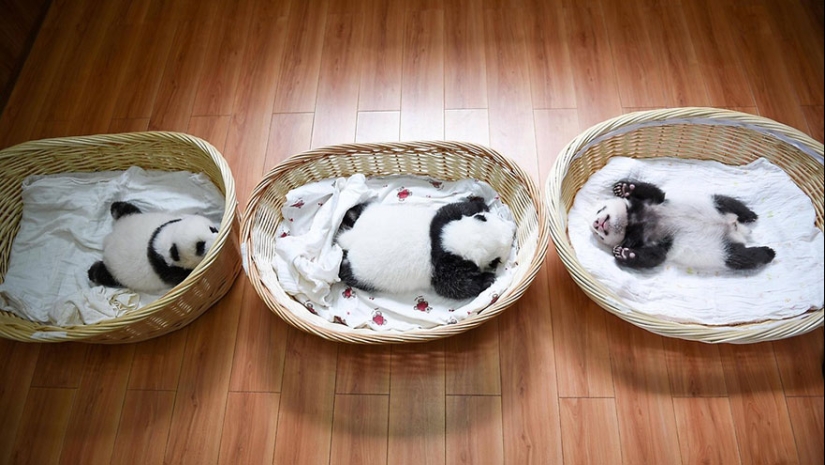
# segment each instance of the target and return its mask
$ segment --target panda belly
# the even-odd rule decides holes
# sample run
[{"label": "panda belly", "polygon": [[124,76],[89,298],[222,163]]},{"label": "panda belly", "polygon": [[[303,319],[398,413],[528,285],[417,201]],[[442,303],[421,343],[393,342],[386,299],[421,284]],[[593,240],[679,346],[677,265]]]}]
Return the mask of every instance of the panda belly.
[{"label": "panda belly", "polygon": [[346,258],[351,268],[353,277],[360,283],[375,290],[392,293],[405,293],[430,288],[433,267],[431,261],[431,242],[429,232],[430,224],[435,213],[431,208],[408,206],[389,206],[376,204],[366,207],[351,229],[341,232],[337,239],[338,244],[346,251]]},{"label": "panda belly", "polygon": [[125,286],[134,290],[142,292],[154,293],[166,290],[170,287],[157,274],[152,267],[148,259],[148,250],[149,242],[157,227],[175,218],[168,215],[156,213],[149,213],[138,215],[129,215],[122,217],[114,223],[112,233],[108,235],[104,241],[103,263],[115,279]]},{"label": "panda belly", "polygon": [[672,209],[663,214],[661,220],[673,239],[673,244],[668,254],[668,260],[675,264],[700,270],[720,270],[726,268],[727,248],[732,238],[736,236],[736,228],[738,224],[735,217],[731,215],[722,215],[710,204],[691,203],[687,205],[674,205]]}]

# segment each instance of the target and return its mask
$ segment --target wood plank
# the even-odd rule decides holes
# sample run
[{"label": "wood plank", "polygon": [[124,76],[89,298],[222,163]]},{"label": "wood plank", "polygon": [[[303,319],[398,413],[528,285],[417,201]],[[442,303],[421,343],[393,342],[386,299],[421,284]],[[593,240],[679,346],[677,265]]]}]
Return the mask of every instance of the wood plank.
[{"label": "wood plank", "polygon": [[356,143],[377,143],[393,141],[398,141],[400,134],[400,111],[363,111],[358,113],[357,120],[355,140]]},{"label": "wood plank", "polygon": [[404,19],[402,0],[371,0],[367,7],[365,23],[359,101],[359,111],[398,111],[401,107],[401,86]]},{"label": "wood plank", "polygon": [[730,406],[728,399],[723,397],[707,398],[673,398],[673,404],[679,436],[682,465],[718,463],[719,464],[733,464],[740,463],[737,440],[734,430]]},{"label": "wood plank", "polygon": [[388,464],[387,446],[387,434],[389,410],[389,396],[381,395],[340,395],[335,396],[335,403],[331,451],[329,461],[329,465],[358,464]]},{"label": "wood plank", "polygon": [[530,287],[516,304],[498,317],[500,328],[501,378],[505,463],[532,464],[562,463],[562,447],[554,346],[553,325],[547,307],[550,292],[546,268],[542,267]]},{"label": "wood plank", "polygon": [[559,153],[580,132],[577,111],[573,109],[562,109],[558,110],[535,110],[533,115],[536,135],[536,142],[540,176],[540,182],[543,188]]},{"label": "wood plank", "polygon": [[309,150],[310,146],[313,122],[313,114],[306,113],[272,114],[272,119],[269,132],[264,167],[265,173],[282,161],[293,155]]},{"label": "wood plank", "polygon": [[816,464],[825,462],[825,452],[822,439],[825,434],[825,429],[823,425],[825,421],[825,407],[820,397],[791,397],[787,398],[789,414],[794,433],[800,464]]},{"label": "wood plank", "polygon": [[22,420],[17,432],[9,462],[18,465],[50,465],[58,463],[67,429],[74,399],[75,389],[49,388],[32,388],[29,392],[23,411]]},{"label": "wood plank", "polygon": [[132,360],[134,353],[134,346],[129,344],[112,346],[98,345],[90,347],[69,420],[60,460],[60,464],[108,464],[112,458],[118,424],[120,420]]},{"label": "wood plank", "polygon": [[188,326],[188,337],[185,348],[180,378],[171,423],[170,432],[165,451],[164,463],[175,464],[190,464],[215,463],[218,459],[233,353],[237,331],[240,306],[246,281],[238,280],[223,299],[212,308]]},{"label": "wood plank", "polygon": [[417,464],[445,464],[445,439],[446,423],[445,400],[445,352],[443,340],[425,344],[392,346],[391,376],[389,406],[389,418],[388,463],[396,465]]},{"label": "wood plank", "polygon": [[194,116],[190,118],[187,133],[203,139],[210,143],[218,150],[222,152],[225,151],[226,144],[230,123],[230,116]]},{"label": "wood plank", "polygon": [[579,77],[573,81],[576,89],[576,107],[578,111],[579,126],[582,130],[607,119],[621,114],[622,102],[619,96],[619,86],[612,56],[610,40],[604,25],[604,15],[599,2],[591,0],[587,1],[563,0],[564,9],[565,35],[574,75]]},{"label": "wood plank", "polygon": [[804,106],[803,110],[807,124],[808,129],[807,133],[816,140],[820,142],[825,141],[825,116],[825,106]]},{"label": "wood plank", "polygon": [[121,119],[112,119],[107,132],[112,134],[116,133],[137,132],[148,131],[149,118],[123,118]]},{"label": "wood plank", "polygon": [[75,388],[79,386],[88,351],[90,347],[88,344],[70,342],[62,344],[46,344],[41,347],[40,352],[31,382],[32,386],[43,387],[56,387]]},{"label": "wood plank", "polygon": [[501,395],[501,380],[499,338],[499,326],[497,320],[493,320],[473,330],[450,338],[445,341],[446,350],[449,355],[446,366],[446,395]]},{"label": "wood plank", "polygon": [[738,50],[733,40],[734,32],[732,25],[727,20],[720,2],[712,0],[696,0],[681,3],[690,35],[690,40],[693,45],[711,106],[754,106],[755,104],[748,79]]},{"label": "wood plank", "polygon": [[285,50],[277,82],[278,91],[270,102],[274,102],[273,111],[278,113],[297,112],[311,112],[315,110],[317,86],[319,75],[328,4],[326,0],[312,2],[291,2],[288,21],[285,25]]},{"label": "wood plank", "polygon": [[623,462],[631,463],[679,464],[682,460],[673,452],[679,449],[678,438],[663,347],[662,337],[651,333],[611,316],[608,323],[609,340],[615,388],[615,397],[620,430]]},{"label": "wood plank", "polygon": [[360,65],[359,60],[361,41],[361,22],[357,16],[349,14],[331,14],[327,16],[320,67],[321,73],[317,83],[317,96],[311,146],[315,148],[328,145],[354,142],[356,131]]},{"label": "wood plank", "polygon": [[5,354],[0,361],[0,377],[3,381],[0,385],[0,413],[0,431],[4,432],[0,437],[0,463],[4,464],[9,462],[15,439],[15,434],[21,422],[25,421],[24,414],[24,408],[30,389],[36,365],[42,346],[0,339],[0,353]]},{"label": "wood plank", "polygon": [[773,342],[773,347],[777,365],[781,378],[783,389],[786,396],[818,396],[822,397],[825,392],[825,382],[823,382],[823,356],[824,346],[823,329],[820,328],[806,334]]},{"label": "wood plank", "polygon": [[446,401],[446,462],[452,464],[497,464],[504,463],[504,446],[502,440],[502,404],[500,396],[454,396],[448,395]]},{"label": "wood plank", "polygon": [[401,141],[426,140],[441,140],[444,136],[444,19],[443,12],[439,10],[427,10],[407,12],[404,28],[400,132]]},{"label": "wood plank", "polygon": [[529,65],[533,107],[537,109],[576,108],[576,95],[573,75],[569,52],[565,38],[565,26],[561,3],[536,0],[530,0],[525,6],[526,11],[525,18],[527,22],[527,52]]},{"label": "wood plank", "polygon": [[287,433],[278,434],[275,443],[274,463],[315,465],[327,464],[330,458],[334,401],[335,401],[335,380],[337,353],[337,345],[315,336],[290,327],[288,338],[286,359],[278,419],[278,431]]},{"label": "wood plank", "polygon": [[517,9],[487,9],[485,16],[488,97],[489,101],[490,144],[493,149],[512,159],[537,180],[538,176],[529,71],[525,46],[525,34],[521,26],[524,20],[522,11]]},{"label": "wood plank", "polygon": [[771,343],[742,345],[721,345],[720,349],[736,435],[743,464],[770,463],[780,463],[793,464],[799,463],[785,397],[784,397]]},{"label": "wood plank", "polygon": [[281,391],[288,329],[287,324],[274,315],[259,297],[252,285],[246,284],[244,288],[244,293],[241,305],[237,340],[235,347],[229,389],[232,391],[277,392]]},{"label": "wood plank", "polygon": [[138,463],[148,465],[163,465],[164,447],[169,433],[175,397],[175,393],[170,391],[138,390],[129,390],[126,394],[119,423],[117,436],[111,461],[112,465],[125,465]]},{"label": "wood plank", "polygon": [[188,332],[188,328],[185,327],[172,333],[135,344],[135,350],[128,387],[130,389],[165,390],[177,390]]},{"label": "wood plank", "polygon": [[391,348],[387,345],[373,345],[367,346],[355,344],[343,344],[339,346],[336,379],[336,394],[390,394],[390,372]]},{"label": "wood plank", "polygon": [[689,341],[673,338],[664,338],[665,355],[670,383],[672,397],[694,397],[703,396],[720,397],[727,396],[727,391],[722,363],[717,345]]},{"label": "wood plank", "polygon": [[488,146],[490,145],[489,113],[486,109],[475,109],[463,110],[445,110],[445,140],[460,141],[470,142]]},{"label": "wood plank", "polygon": [[279,401],[279,395],[272,393],[243,393],[231,392],[228,397],[220,449],[218,464],[250,464],[269,465],[273,463],[273,451],[276,435]]},{"label": "wood plank", "polygon": [[201,73],[192,109],[192,115],[229,115],[232,110],[234,91],[240,78],[239,74],[243,66],[244,51],[255,0],[220,1],[217,21],[209,36],[209,45]]},{"label": "wood plank", "polygon": [[445,25],[444,36],[444,106],[448,109],[470,109],[485,108],[487,104],[486,61],[485,57],[483,0],[446,0],[444,7],[444,21]]},{"label": "wood plank", "polygon": [[620,435],[615,403],[614,399],[602,398],[566,398],[559,400],[560,404],[561,425],[565,464],[604,464],[621,463],[621,456]]}]

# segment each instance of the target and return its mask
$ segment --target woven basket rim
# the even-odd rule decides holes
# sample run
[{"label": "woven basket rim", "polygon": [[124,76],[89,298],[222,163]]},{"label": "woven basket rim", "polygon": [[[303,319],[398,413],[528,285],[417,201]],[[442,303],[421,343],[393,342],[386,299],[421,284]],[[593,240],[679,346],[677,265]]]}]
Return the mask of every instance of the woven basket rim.
[{"label": "woven basket rim", "polygon": [[[243,215],[240,234],[244,269],[255,290],[272,312],[290,324],[304,331],[332,341],[359,344],[393,344],[426,342],[458,334],[478,326],[500,314],[518,300],[535,277],[544,260],[549,243],[545,208],[540,190],[530,176],[516,163],[493,149],[474,143],[450,141],[415,141],[401,142],[346,144],[331,145],[295,154],[284,160],[267,173],[253,191]],[[482,156],[493,160],[495,164],[519,180],[527,193],[537,216],[536,249],[529,264],[519,264],[528,268],[519,282],[513,282],[497,301],[478,313],[455,324],[437,326],[433,328],[402,331],[378,331],[367,328],[358,329],[329,322],[311,313],[284,292],[278,285],[274,292],[263,284],[254,257],[249,257],[253,248],[251,243],[256,211],[262,196],[273,181],[285,173],[329,155],[404,153],[408,151],[427,153],[438,152],[465,152],[471,156]]]},{"label": "woven basket rim", "polygon": [[545,196],[552,239],[560,258],[576,283],[590,298],[607,311],[635,325],[660,335],[709,343],[732,343],[741,344],[775,340],[805,333],[823,325],[823,309],[813,310],[791,318],[735,325],[715,326],[692,323],[681,323],[652,316],[634,309],[624,302],[580,265],[567,236],[566,217],[567,211],[562,202],[562,182],[567,175],[570,164],[584,153],[587,149],[603,140],[641,128],[652,126],[695,124],[734,126],[773,137],[785,144],[791,145],[821,165],[823,158],[823,144],[798,130],[767,118],[731,110],[702,107],[685,107],[672,109],[639,111],[612,118],[597,124],[579,134],[562,149],[556,160],[545,184]]},{"label": "woven basket rim", "polygon": [[[201,279],[206,271],[230,240],[233,225],[237,220],[237,204],[234,180],[229,165],[218,150],[204,139],[183,132],[167,131],[140,131],[133,132],[48,138],[23,142],[4,149],[0,150],[0,160],[33,153],[44,152],[58,148],[90,146],[88,147],[119,145],[127,146],[132,144],[165,141],[196,147],[208,156],[210,160],[220,172],[223,185],[225,205],[224,212],[214,244],[201,262],[185,280],[154,301],[122,316],[88,325],[58,326],[29,321],[23,318],[12,315],[3,315],[4,319],[14,319],[14,325],[33,329],[30,341],[43,342],[61,342],[65,341],[88,342],[108,342],[93,339],[126,328],[132,324],[149,318],[159,310],[172,303]],[[239,272],[239,268],[231,271],[229,279],[233,281]],[[126,340],[117,342],[132,342]],[[82,336],[75,333],[79,331]]]}]

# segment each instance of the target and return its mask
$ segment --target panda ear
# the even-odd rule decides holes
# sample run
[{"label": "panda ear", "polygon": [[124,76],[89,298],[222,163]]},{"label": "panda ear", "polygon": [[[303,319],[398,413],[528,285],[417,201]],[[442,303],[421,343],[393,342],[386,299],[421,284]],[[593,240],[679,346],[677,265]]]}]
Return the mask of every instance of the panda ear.
[{"label": "panda ear", "polygon": [[173,244],[171,248],[170,249],[170,255],[173,261],[177,261],[176,262],[180,260],[180,257],[178,249],[176,244]]}]

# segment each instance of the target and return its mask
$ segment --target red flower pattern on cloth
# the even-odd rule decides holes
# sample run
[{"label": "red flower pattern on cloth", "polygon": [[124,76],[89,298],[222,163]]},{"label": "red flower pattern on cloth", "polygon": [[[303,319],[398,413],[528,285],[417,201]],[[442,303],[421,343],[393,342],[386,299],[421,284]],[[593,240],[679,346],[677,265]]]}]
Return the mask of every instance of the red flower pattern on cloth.
[{"label": "red flower pattern on cloth", "polygon": [[425,312],[429,313],[432,309],[429,304],[427,300],[425,300],[424,296],[418,296],[415,300],[416,302],[413,308],[418,311]]},{"label": "red flower pattern on cloth", "polygon": [[403,187],[400,187],[397,192],[397,196],[400,201],[404,201],[405,200],[412,195],[411,191]]},{"label": "red flower pattern on cloth", "polygon": [[387,321],[385,317],[384,317],[382,312],[377,310],[373,313],[372,317],[372,321],[376,324],[380,326],[386,325]]}]

